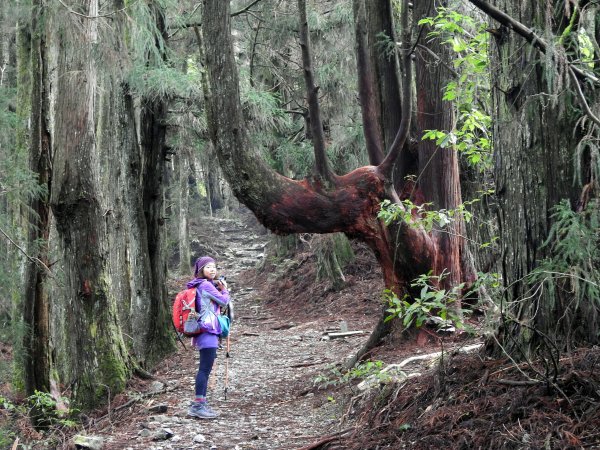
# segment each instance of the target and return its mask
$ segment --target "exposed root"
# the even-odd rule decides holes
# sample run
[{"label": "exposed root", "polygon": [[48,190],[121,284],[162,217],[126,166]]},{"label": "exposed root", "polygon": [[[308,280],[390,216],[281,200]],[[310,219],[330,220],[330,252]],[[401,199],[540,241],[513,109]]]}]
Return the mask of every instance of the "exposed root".
[{"label": "exposed root", "polygon": [[[502,360],[486,360],[477,355],[460,355],[445,360],[444,364],[422,376],[406,380],[394,387],[387,386],[360,403],[364,406],[357,414],[357,430],[362,430],[343,440],[344,449],[353,450],[377,447],[381,449],[410,448],[417,441],[420,449],[447,448],[594,448],[600,445],[600,417],[597,413],[600,403],[600,349],[582,349],[561,361],[558,377],[554,383],[543,380],[533,380],[539,371],[538,362],[531,362],[532,368],[517,367]],[[530,378],[523,381],[523,370]]]}]

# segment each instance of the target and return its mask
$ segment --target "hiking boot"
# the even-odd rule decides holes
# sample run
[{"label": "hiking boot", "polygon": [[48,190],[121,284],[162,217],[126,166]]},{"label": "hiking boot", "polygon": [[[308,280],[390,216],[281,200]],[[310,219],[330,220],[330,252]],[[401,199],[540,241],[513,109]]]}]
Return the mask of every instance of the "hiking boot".
[{"label": "hiking boot", "polygon": [[220,414],[212,409],[208,404],[209,403],[205,403],[204,406],[205,410],[214,415],[214,417],[219,417]]},{"label": "hiking boot", "polygon": [[202,419],[213,419],[219,415],[213,411],[205,403],[197,402],[193,402],[192,406],[188,409],[188,416],[196,417]]}]

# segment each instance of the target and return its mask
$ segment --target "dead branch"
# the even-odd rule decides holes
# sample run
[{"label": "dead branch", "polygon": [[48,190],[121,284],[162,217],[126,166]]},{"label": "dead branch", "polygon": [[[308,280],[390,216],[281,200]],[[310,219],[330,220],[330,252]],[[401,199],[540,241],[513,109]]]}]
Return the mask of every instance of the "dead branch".
[{"label": "dead branch", "polygon": [[240,15],[248,11],[251,7],[255,5],[260,1],[262,0],[255,0],[249,4],[245,7],[244,7],[237,11],[231,13],[231,17],[236,17],[234,16]]},{"label": "dead branch", "polygon": [[30,256],[25,250],[21,247],[0,227],[0,233],[30,261],[43,267],[45,270],[48,276],[54,280],[56,280],[49,267],[42,261],[39,258]]},{"label": "dead branch", "polygon": [[531,386],[538,385],[542,383],[541,381],[531,380],[514,380],[500,379],[496,379],[495,382],[506,385],[513,386]]},{"label": "dead branch", "polygon": [[113,414],[132,405],[145,398],[161,394],[174,390],[179,386],[172,386],[168,387],[163,388],[165,389],[142,393],[124,403],[124,404],[109,410],[107,414],[95,420],[96,423],[100,422],[108,418]]}]

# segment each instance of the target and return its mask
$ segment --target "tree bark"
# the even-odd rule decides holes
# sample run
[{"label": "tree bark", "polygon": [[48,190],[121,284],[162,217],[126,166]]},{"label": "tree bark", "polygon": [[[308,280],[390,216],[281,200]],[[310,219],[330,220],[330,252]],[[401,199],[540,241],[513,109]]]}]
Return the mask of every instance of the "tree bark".
[{"label": "tree bark", "polygon": [[191,155],[189,151],[180,151],[176,156],[177,162],[176,166],[177,170],[176,174],[177,178],[176,190],[178,191],[177,196],[177,217],[178,215],[177,227],[179,263],[179,273],[183,274],[187,274],[191,273],[191,260],[188,216],[190,211],[190,199],[189,192],[190,188],[189,179],[191,175],[190,166]]},{"label": "tree bark", "polygon": [[[404,112],[401,97],[400,81],[398,75],[399,63],[397,58],[395,33],[393,25],[393,19],[392,8],[390,0],[362,0],[364,4],[368,26],[368,47],[371,53],[370,59],[377,81],[374,86],[376,101],[379,106],[379,124],[383,138],[384,148],[389,148],[394,139]],[[385,42],[386,37],[391,41]],[[387,44],[391,44],[391,49]]]},{"label": "tree bark", "polygon": [[397,233],[388,229],[375,217],[383,199],[397,200],[386,179],[376,167],[370,166],[359,168],[344,176],[335,177],[333,188],[325,189],[320,185],[313,186],[307,180],[296,181],[283,177],[267,167],[249,144],[240,106],[237,70],[233,56],[229,17],[229,8],[226,3],[204,1],[204,34],[223,36],[219,41],[205,39],[209,94],[208,99],[209,125],[222,169],[237,198],[254,212],[263,225],[275,232],[280,234],[307,232],[317,233],[344,232],[349,236],[358,238],[368,243],[381,263],[386,284],[402,288],[416,276],[430,270],[435,249],[432,241],[421,227],[400,226]]},{"label": "tree bark", "polygon": [[[67,298],[67,309],[71,316],[65,322],[67,339],[65,356],[69,361],[69,378],[73,384],[74,403],[80,407],[90,408],[106,401],[106,397],[122,391],[131,369],[131,362],[121,333],[116,298],[111,288],[112,283],[107,229],[111,227],[111,211],[106,209],[101,187],[97,126],[100,117],[97,102],[101,103],[102,75],[89,51],[98,41],[98,22],[71,15],[64,24],[58,17],[56,24],[62,38],[57,49],[57,83],[54,131],[54,152],[51,201],[63,253],[66,292],[71,293]],[[98,15],[98,2],[82,1],[79,7],[90,15]]]},{"label": "tree bark", "polygon": [[[578,129],[576,125],[581,115],[564,112],[573,99],[566,90],[556,88],[549,79],[558,80],[560,75],[555,64],[530,47],[520,35],[508,31],[492,41],[490,53],[495,69],[492,77],[494,109],[499,116],[494,122],[496,176],[496,190],[499,201],[500,242],[502,247],[502,272],[504,287],[503,309],[505,313],[501,331],[492,345],[498,353],[506,351],[516,358],[528,357],[539,350],[563,349],[578,339],[591,344],[598,343],[597,321],[589,320],[582,304],[557,304],[550,293],[536,288],[526,278],[548,254],[548,247],[543,246],[553,222],[551,209],[563,199],[569,199],[572,205],[576,204],[581,187],[574,176],[573,161],[578,141]],[[561,23],[556,17],[549,17],[555,8],[539,7],[535,1],[498,0],[493,4],[510,16],[516,18],[530,29],[544,29],[550,33],[557,33],[557,29],[547,30],[548,23]],[[576,332],[571,329],[569,322],[573,318],[579,321]],[[555,336],[550,343],[547,336]],[[498,24],[492,20],[492,28]]]},{"label": "tree bark", "polygon": [[[147,251],[151,272],[149,316],[156,326],[146,328],[147,358],[149,365],[160,361],[161,357],[173,350],[174,342],[170,324],[170,303],[166,302],[167,297],[166,280],[167,268],[165,250],[166,231],[164,210],[167,149],[165,144],[168,100],[164,98],[152,99],[142,98],[142,108],[140,118],[141,128],[140,132],[142,148],[144,152],[142,171],[144,175],[143,200],[147,231]],[[167,35],[164,11],[158,2],[153,2],[150,6],[158,31],[166,43]],[[159,48],[162,58],[166,59],[165,50]]]},{"label": "tree bark", "polygon": [[302,53],[302,58],[303,70],[307,94],[308,109],[310,121],[309,122],[315,157],[315,166],[314,175],[321,183],[331,183],[333,175],[329,167],[325,146],[325,139],[318,98],[318,88],[315,84],[312,63],[312,51],[308,26],[306,6],[306,0],[298,0],[298,6],[300,17],[300,25],[299,42]]},{"label": "tree bark", "polygon": [[[441,148],[432,140],[419,140],[418,146],[419,166],[419,180],[418,187],[421,191],[423,198],[432,203],[431,210],[453,210],[462,204],[457,151],[453,147]],[[444,87],[452,80],[452,74],[445,64],[431,63],[428,52],[417,52],[416,65],[417,109],[417,129],[422,130],[438,130],[449,133],[455,126],[455,117],[452,104],[443,100]],[[455,220],[443,228],[438,228],[433,232],[439,248],[434,266],[434,272],[440,274],[444,271],[448,275],[442,282],[442,287],[449,290],[463,281],[472,282],[475,278],[472,268],[462,263],[470,260],[463,255],[469,251],[464,238],[465,232],[464,220],[457,214]],[[415,22],[436,13],[438,7],[448,7],[448,2],[444,0],[423,0],[414,5]],[[448,46],[439,39],[428,38],[423,44],[443,61],[450,63],[451,57]],[[425,26],[421,32],[421,40],[431,32],[430,26]]]},{"label": "tree bark", "polygon": [[376,93],[378,85],[375,81],[374,65],[369,52],[369,38],[366,20],[365,4],[365,0],[353,0],[353,9],[355,28],[356,51],[359,97],[360,101],[366,146],[366,148],[369,158],[369,162],[373,165],[379,165],[383,160],[384,156],[382,131],[379,126],[380,120],[379,102]]},{"label": "tree bark", "polygon": [[[32,395],[37,391],[47,392],[50,387],[49,308],[49,299],[47,287],[48,239],[50,228],[50,209],[47,195],[33,197],[29,202],[28,254],[36,259],[27,261],[23,307],[23,316],[26,327],[24,339],[24,364],[25,390],[27,395]],[[36,32],[31,34],[32,39],[30,48],[32,81],[31,86],[31,105],[33,105],[31,116],[30,170],[37,175],[39,184],[49,189],[51,185],[50,152],[50,137],[46,121],[48,113],[48,103],[46,98],[47,74],[45,59],[46,42],[43,33]],[[31,30],[38,30],[44,22],[44,0],[36,0],[32,15]],[[24,47],[30,43],[21,42]],[[25,50],[20,54],[25,57]]]}]

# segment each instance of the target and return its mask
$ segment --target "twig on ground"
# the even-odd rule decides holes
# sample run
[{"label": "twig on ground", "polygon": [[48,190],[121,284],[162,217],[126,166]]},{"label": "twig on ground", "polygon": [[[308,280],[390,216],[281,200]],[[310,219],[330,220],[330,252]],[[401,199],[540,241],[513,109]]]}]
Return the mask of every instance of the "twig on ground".
[{"label": "twig on ground", "polygon": [[534,380],[514,380],[500,379],[496,379],[498,380],[494,380],[495,382],[506,385],[513,386],[529,386],[538,385],[544,382],[540,381]]}]

